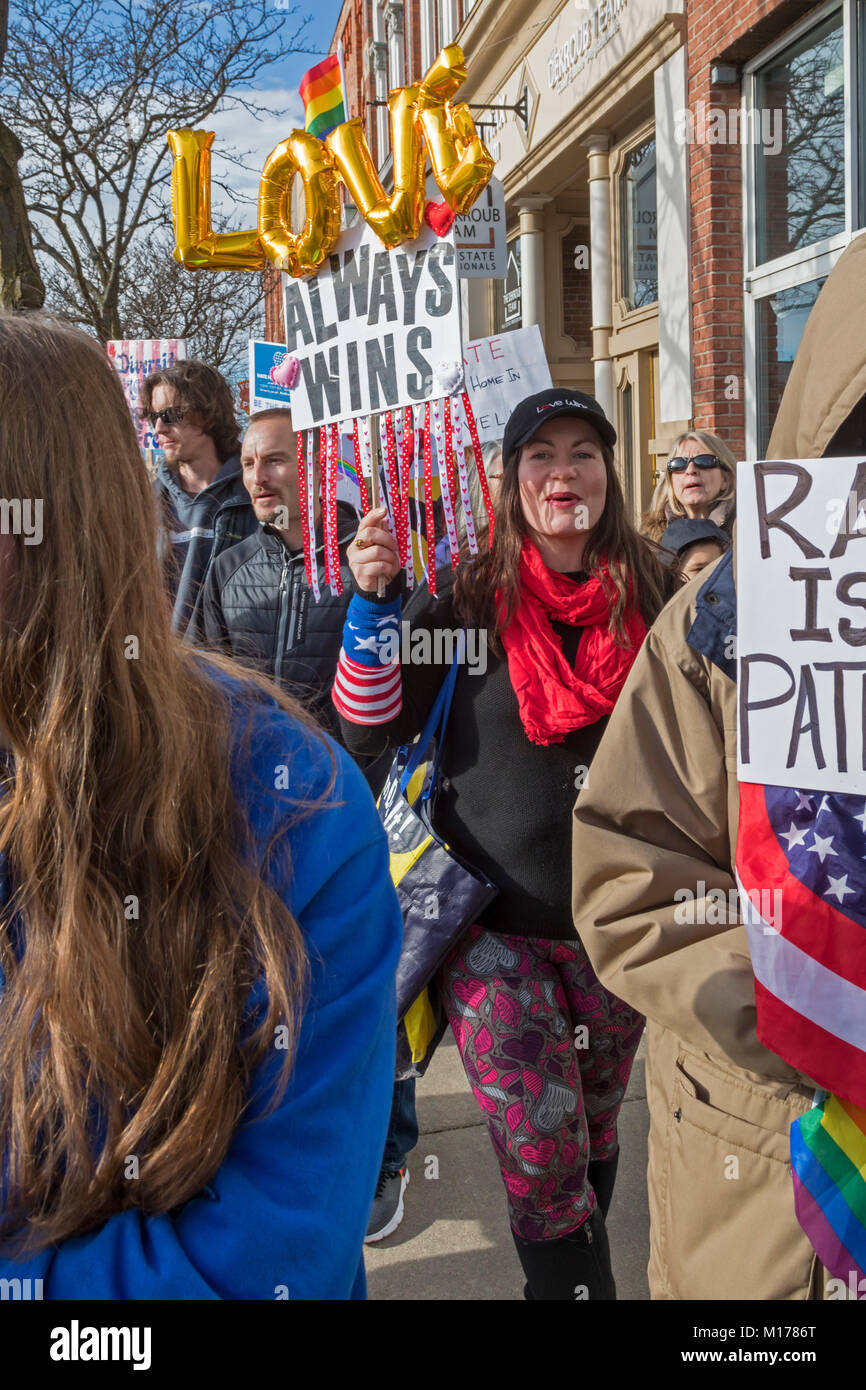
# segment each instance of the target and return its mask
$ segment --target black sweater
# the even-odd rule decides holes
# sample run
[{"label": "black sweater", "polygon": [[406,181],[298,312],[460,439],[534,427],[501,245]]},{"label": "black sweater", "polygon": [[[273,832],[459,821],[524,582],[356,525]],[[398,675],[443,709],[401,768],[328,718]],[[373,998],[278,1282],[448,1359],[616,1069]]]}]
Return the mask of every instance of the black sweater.
[{"label": "black sweater", "polygon": [[[499,894],[479,920],[497,932],[529,938],[575,939],[571,905],[571,811],[607,722],[606,718],[568,735],[562,743],[542,746],[531,743],[524,731],[506,660],[487,651],[487,672],[474,675],[466,664],[459,671],[441,756],[441,789],[433,817],[437,831],[456,852],[498,886]],[[386,725],[360,726],[341,718],[344,743],[352,753],[380,753],[385,742],[407,743],[419,734],[447,671],[445,665],[402,665],[403,706],[399,716]],[[441,600],[410,625],[413,633],[420,628],[458,628],[450,598]],[[568,659],[574,661],[583,630],[554,623]]]}]

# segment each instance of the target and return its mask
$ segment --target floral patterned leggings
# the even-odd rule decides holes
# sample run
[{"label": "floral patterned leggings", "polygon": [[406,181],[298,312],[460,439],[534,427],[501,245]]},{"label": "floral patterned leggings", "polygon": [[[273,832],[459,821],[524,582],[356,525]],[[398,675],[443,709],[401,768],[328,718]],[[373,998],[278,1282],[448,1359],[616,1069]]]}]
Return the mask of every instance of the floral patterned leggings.
[{"label": "floral patterned leggings", "polygon": [[446,959],[437,981],[473,1093],[485,1114],[506,1187],[511,1224],[516,1234],[528,1240],[552,1239],[573,1232],[587,1220],[595,1206],[595,1195],[587,1180],[588,1161],[613,1157],[617,1147],[617,1120],[643,1027],[643,1017],[600,985],[580,941],[529,939],[497,934],[476,924],[472,926]]}]

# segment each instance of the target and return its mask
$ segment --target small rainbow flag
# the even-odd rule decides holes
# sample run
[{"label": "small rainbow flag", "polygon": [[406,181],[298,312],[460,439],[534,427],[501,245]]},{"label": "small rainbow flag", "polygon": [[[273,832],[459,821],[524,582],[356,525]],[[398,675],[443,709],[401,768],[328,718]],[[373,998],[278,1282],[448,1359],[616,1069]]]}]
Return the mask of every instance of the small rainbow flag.
[{"label": "small rainbow flag", "polygon": [[346,114],[340,60],[334,53],[306,72],[299,85],[299,91],[305,106],[305,130],[321,140],[346,119]]},{"label": "small rainbow flag", "polygon": [[859,1280],[866,1277],[866,1111],[835,1095],[827,1095],[822,1104],[816,1105],[791,1126],[791,1152],[796,1216],[823,1265],[833,1276],[859,1288]]}]

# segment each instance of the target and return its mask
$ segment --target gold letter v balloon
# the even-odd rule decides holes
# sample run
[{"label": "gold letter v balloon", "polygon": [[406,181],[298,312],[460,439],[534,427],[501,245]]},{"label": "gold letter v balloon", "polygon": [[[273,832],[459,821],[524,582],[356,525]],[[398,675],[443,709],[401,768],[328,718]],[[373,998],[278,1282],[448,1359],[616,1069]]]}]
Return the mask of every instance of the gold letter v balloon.
[{"label": "gold letter v balloon", "polygon": [[[395,191],[389,197],[380,180],[359,119],[348,120],[330,133],[324,143],[305,131],[296,130],[269,155],[261,176],[258,205],[258,226],[255,230],[218,234],[212,231],[210,204],[210,155],[213,133],[187,129],[167,132],[173,157],[172,198],[176,245],[173,257],[188,269],[261,270],[268,260],[295,278],[316,273],[334,247],[340,232],[339,180],[343,181],[356,207],[387,248],[419,235],[425,203],[425,172],[428,153],[436,182],[453,214],[469,211],[491,177],[494,161],[477,134],[468,105],[450,101],[467,76],[462,49],[454,43],[443,50],[421,82],[390,92],[389,107]],[[301,178],[305,203],[305,223],[297,234],[291,228],[290,193],[296,174]]]}]

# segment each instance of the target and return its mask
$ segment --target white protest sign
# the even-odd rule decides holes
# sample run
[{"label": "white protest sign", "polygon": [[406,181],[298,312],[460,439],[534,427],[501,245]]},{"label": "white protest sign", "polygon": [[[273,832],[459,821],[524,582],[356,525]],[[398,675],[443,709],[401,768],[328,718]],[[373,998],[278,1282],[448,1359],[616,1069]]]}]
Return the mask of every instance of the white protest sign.
[{"label": "white protest sign", "polygon": [[287,350],[300,359],[300,376],[292,392],[293,424],[298,430],[401,407],[448,394],[435,375],[441,364],[456,365],[462,359],[455,245],[425,226],[417,239],[387,251],[365,222],[345,232],[319,274],[302,280],[284,276],[284,298]]},{"label": "white protest sign", "polygon": [[738,468],[737,575],[738,601],[738,774],[741,781],[864,795],[866,791],[866,461],[856,458],[741,463]]},{"label": "white protest sign", "polygon": [[508,417],[520,400],[539,391],[551,388],[553,384],[539,328],[534,324],[528,328],[515,330],[467,343],[464,349],[465,386],[469,394],[481,442],[501,441]]},{"label": "white protest sign", "polygon": [[[455,218],[450,234],[455,243],[458,259],[459,278],[505,278],[507,271],[506,219],[504,186],[501,180],[493,176],[468,212]],[[428,177],[426,189],[428,200],[441,201],[442,196],[431,173]]]}]

